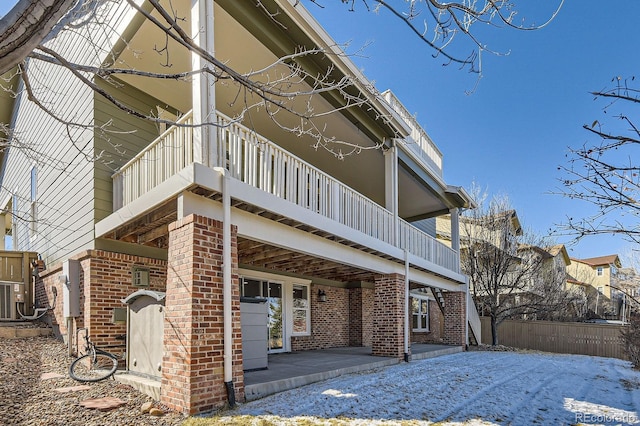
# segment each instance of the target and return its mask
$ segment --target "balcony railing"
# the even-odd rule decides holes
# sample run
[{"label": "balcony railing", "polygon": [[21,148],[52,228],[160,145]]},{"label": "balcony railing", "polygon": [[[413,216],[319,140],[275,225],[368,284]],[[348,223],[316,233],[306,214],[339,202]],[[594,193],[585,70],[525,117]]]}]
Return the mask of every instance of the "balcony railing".
[{"label": "balcony railing", "polygon": [[[113,201],[114,211],[124,206],[143,195],[193,162],[194,157],[193,142],[193,132],[191,127],[179,126],[171,126],[147,147],[123,166],[112,176],[113,182]],[[192,124],[192,113],[190,112],[179,119],[176,123],[188,126]]]},{"label": "balcony railing", "polygon": [[407,141],[405,145],[416,154],[433,170],[442,178],[442,154],[440,151],[417,121],[391,91],[384,91],[383,97],[395,112],[408,124],[411,129],[411,137],[412,141]]},{"label": "balcony railing", "polygon": [[[331,219],[369,236],[400,248],[452,271],[459,272],[459,260],[458,253],[402,219],[395,220],[392,213],[371,200],[251,130],[218,113],[217,118],[219,126],[217,136],[218,143],[226,150],[226,163],[231,177]],[[193,162],[193,146],[190,128],[173,126],[114,175],[114,206],[119,209]],[[183,118],[181,123],[188,124],[192,118],[190,114]]]}]

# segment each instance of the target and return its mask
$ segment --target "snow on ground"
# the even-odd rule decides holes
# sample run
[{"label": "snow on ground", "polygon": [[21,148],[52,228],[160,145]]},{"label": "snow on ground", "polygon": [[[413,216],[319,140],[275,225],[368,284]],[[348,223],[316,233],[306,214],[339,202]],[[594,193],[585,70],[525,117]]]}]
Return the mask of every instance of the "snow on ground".
[{"label": "snow on ground", "polygon": [[632,370],[631,363],[616,359],[588,356],[506,352],[464,352],[447,356],[401,364],[369,372],[353,374],[309,385],[244,404],[226,415],[276,416],[287,419],[302,416],[312,416],[312,421],[332,418],[353,419],[352,424],[369,424],[374,420],[403,421],[419,424],[428,424],[432,422],[476,424],[549,425],[600,424],[640,424],[640,372]]}]

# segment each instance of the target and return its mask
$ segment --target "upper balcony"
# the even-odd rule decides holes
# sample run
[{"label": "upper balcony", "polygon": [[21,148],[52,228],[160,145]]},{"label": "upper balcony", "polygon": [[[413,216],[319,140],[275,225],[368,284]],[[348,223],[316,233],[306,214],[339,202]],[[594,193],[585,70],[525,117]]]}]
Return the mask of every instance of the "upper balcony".
[{"label": "upper balcony", "polygon": [[[308,96],[280,98],[286,108],[268,107],[241,87],[223,79],[212,85],[198,79],[149,79],[134,73],[119,75],[120,85],[105,87],[115,97],[147,114],[183,114],[175,126],[159,135],[155,124],[125,114],[97,98],[96,103],[96,122],[118,122],[118,126],[135,132],[111,134],[110,141],[96,140],[96,149],[113,150],[118,165],[136,155],[113,176],[113,215],[106,208],[100,210],[95,234],[163,249],[167,233],[166,225],[178,216],[175,200],[185,201],[183,190],[219,199],[217,166],[226,169],[234,187],[234,203],[276,221],[312,232],[374,254],[374,262],[383,256],[397,267],[407,257],[423,264],[423,272],[437,271],[460,284],[458,253],[410,223],[443,215],[467,202],[457,189],[446,185],[442,177],[442,155],[413,117],[389,91],[380,96],[367,79],[304,9],[288,1],[272,0],[287,11],[278,16],[279,25],[262,9],[227,0],[214,2],[213,37],[203,37],[202,43],[212,43],[217,58],[240,72],[262,81],[285,81],[289,86],[291,77],[278,58],[303,46],[335,53],[300,58],[300,65],[310,72],[322,74],[331,69],[331,81],[351,81],[348,91],[365,103],[352,103],[335,89]],[[154,42],[165,38],[153,24],[133,19],[126,30],[127,48],[117,53],[119,65],[155,73],[166,72],[154,49]],[[150,212],[149,201],[174,208],[162,218],[162,228],[140,227],[133,223]],[[193,58],[187,49],[169,41],[173,72],[190,72]],[[294,93],[311,93],[310,81],[294,78]],[[108,183],[112,171],[105,167],[99,174],[101,191]],[[216,132],[196,126],[203,121],[211,122],[217,120]],[[190,11],[189,1],[177,0],[172,5]],[[314,112],[312,118],[294,113],[300,109]],[[319,132],[294,131],[311,126]],[[242,117],[242,124],[228,118]],[[137,235],[126,234],[136,228]],[[100,200],[108,200],[105,192]]]},{"label": "upper balcony", "polygon": [[443,157],[441,152],[427,134],[414,117],[408,111],[396,96],[389,90],[382,93],[382,96],[391,107],[411,129],[410,137],[404,141],[405,146],[416,154],[423,162],[426,166],[438,176],[442,179],[442,165]]},{"label": "upper balcony", "polygon": [[[418,257],[455,273],[459,273],[459,254],[378,204],[325,172],[285,150],[267,138],[217,112],[217,140],[226,161],[225,167],[233,179],[304,208],[381,242],[406,251]],[[194,142],[191,112],[180,119],[177,125],[170,128],[113,175],[113,189],[114,211],[124,208],[194,162]],[[256,206],[269,210],[268,201],[254,200]]]}]

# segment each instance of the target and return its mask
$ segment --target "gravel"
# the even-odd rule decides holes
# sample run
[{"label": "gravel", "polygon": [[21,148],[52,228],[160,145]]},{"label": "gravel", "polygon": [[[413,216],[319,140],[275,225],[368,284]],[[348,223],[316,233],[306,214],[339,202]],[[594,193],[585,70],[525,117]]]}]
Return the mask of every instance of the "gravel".
[{"label": "gravel", "polygon": [[[53,389],[84,385],[68,377],[68,367],[72,359],[67,355],[67,346],[51,337],[33,337],[17,339],[0,339],[0,425],[101,425],[180,425],[186,417],[170,410],[129,386],[117,382],[112,378],[95,383],[87,383],[89,389],[65,393],[59,393]],[[123,406],[106,411],[84,408],[79,404],[85,399],[112,397],[119,398],[127,403]],[[161,409],[165,414],[160,418],[141,413],[142,405],[151,401],[154,407]],[[41,380],[42,373],[58,373],[64,377]]]}]

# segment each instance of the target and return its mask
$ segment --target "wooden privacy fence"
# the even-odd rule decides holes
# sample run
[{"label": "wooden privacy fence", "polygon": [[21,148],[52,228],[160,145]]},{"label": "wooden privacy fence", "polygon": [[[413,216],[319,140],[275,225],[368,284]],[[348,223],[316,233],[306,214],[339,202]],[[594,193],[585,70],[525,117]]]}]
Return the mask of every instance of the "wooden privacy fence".
[{"label": "wooden privacy fence", "polygon": [[[571,323],[544,321],[505,320],[498,327],[498,344],[523,349],[529,349],[557,353],[588,355],[628,359],[623,350],[623,341],[620,333],[626,326],[609,324]],[[492,339],[490,321],[490,317],[481,317],[482,329],[482,343],[490,345]]]}]

